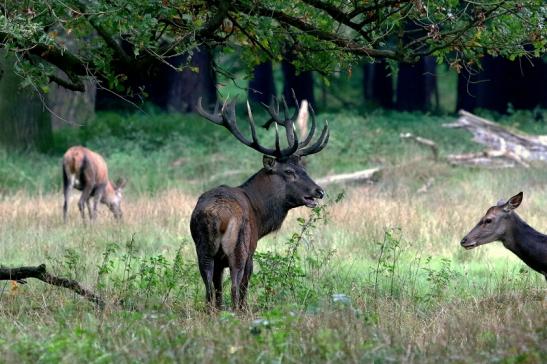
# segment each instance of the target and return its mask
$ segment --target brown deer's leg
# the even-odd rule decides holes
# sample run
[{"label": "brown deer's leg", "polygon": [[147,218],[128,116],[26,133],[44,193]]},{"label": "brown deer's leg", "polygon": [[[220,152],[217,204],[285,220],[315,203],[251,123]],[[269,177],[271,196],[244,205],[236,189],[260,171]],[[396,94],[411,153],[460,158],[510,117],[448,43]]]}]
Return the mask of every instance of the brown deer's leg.
[{"label": "brown deer's leg", "polygon": [[216,308],[219,310],[223,309],[222,308],[223,301],[222,292],[222,283],[224,267],[220,264],[220,260],[215,263],[215,268],[213,274],[213,281],[215,293],[215,300]]},{"label": "brown deer's leg", "polygon": [[240,288],[240,299],[239,308],[242,309],[246,308],[247,304],[246,301],[246,297],[248,286],[253,270],[253,262],[252,257],[249,257],[246,263]]},{"label": "brown deer's leg", "polygon": [[214,261],[212,257],[206,256],[199,256],[198,261],[199,269],[203,280],[206,287],[206,301],[209,307],[209,309],[212,308],[213,288]]},{"label": "brown deer's leg", "polygon": [[240,288],[244,270],[244,267],[241,266],[241,264],[233,264],[235,265],[230,264],[230,271],[232,283],[231,291],[232,301],[232,305],[234,310],[238,310],[240,305]]},{"label": "brown deer's leg", "polygon": [[93,218],[91,204],[91,198],[87,200],[86,203],[88,211],[90,221],[91,220],[93,220]]},{"label": "brown deer's leg", "polygon": [[93,211],[92,215],[90,210],[90,218],[93,220],[95,220],[97,216],[97,210],[98,204],[102,197],[104,193],[104,187],[101,186],[101,187],[96,188],[95,194],[93,198]]},{"label": "brown deer's leg", "polygon": [[82,192],[78,205],[83,221],[85,222],[85,206],[86,202],[88,202],[92,190],[92,186],[88,185],[86,185]]}]

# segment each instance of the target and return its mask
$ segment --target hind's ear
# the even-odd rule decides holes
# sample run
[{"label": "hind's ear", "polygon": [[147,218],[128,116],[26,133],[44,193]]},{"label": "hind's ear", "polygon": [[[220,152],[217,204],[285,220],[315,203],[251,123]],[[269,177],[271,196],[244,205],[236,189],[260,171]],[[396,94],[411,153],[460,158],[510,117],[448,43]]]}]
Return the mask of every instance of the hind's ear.
[{"label": "hind's ear", "polygon": [[510,198],[507,202],[503,207],[504,212],[508,212],[515,209],[520,206],[521,203],[523,198],[523,192],[519,192],[518,194]]},{"label": "hind's ear", "polygon": [[124,178],[118,178],[115,184],[116,189],[122,189],[126,186],[127,182],[128,181]]}]

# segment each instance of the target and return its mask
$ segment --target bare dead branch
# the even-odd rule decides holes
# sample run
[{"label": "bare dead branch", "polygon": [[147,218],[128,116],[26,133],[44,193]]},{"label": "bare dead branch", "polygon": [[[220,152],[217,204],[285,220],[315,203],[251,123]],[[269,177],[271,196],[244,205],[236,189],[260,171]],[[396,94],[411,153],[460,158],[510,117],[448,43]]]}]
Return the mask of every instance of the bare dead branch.
[{"label": "bare dead branch", "polygon": [[0,280],[8,280],[21,281],[28,278],[34,278],[55,286],[67,288],[96,304],[101,308],[104,308],[105,304],[104,299],[87,289],[81,286],[77,281],[56,276],[47,272],[45,263],[38,266],[28,266],[24,267],[8,268],[0,266]]},{"label": "bare dead branch", "polygon": [[417,136],[416,136],[411,133],[400,133],[400,138],[404,140],[406,139],[408,140],[412,140],[418,144],[426,146],[431,149],[433,156],[433,157],[436,162],[439,158],[439,152],[437,144],[431,140]]}]

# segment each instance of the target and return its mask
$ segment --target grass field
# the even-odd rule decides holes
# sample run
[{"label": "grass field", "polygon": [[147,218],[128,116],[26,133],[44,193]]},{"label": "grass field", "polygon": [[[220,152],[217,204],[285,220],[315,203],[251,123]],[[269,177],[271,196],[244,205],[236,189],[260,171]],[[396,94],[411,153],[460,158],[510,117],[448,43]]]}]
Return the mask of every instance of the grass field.
[{"label": "grass field", "polygon": [[[248,312],[235,314],[228,310],[209,316],[204,305],[204,292],[189,231],[189,216],[200,193],[219,184],[237,185],[261,166],[261,156],[236,142],[223,130],[194,117],[154,114],[131,116],[103,114],[85,128],[57,131],[55,146],[49,154],[0,152],[0,263],[9,266],[46,264],[53,273],[76,279],[100,294],[110,303],[102,311],[72,292],[31,280],[25,286],[0,281],[0,363],[149,362],[344,362],[451,362],[538,363],[547,361],[547,308],[545,279],[518,260],[498,242],[467,252],[458,243],[491,205],[522,190],[525,197],[518,214],[540,231],[547,231],[547,171],[542,164],[528,169],[487,170],[456,168],[431,160],[427,150],[399,141],[399,132],[409,131],[438,141],[442,154],[481,150],[465,132],[440,127],[454,116],[432,116],[378,111],[373,113],[319,114],[319,120],[328,119],[332,130],[328,148],[309,159],[308,170],[313,177],[383,165],[385,170],[377,184],[360,186],[328,186],[326,204],[314,210],[300,208],[291,212],[280,231],[261,240],[255,258],[257,267],[251,283]],[[71,206],[69,225],[61,222],[60,159],[68,144],[83,143],[107,157],[112,177],[126,176],[129,180],[124,203],[124,222],[117,225],[103,205],[96,224],[85,227],[80,223],[75,198]],[[499,120],[506,125],[535,133],[547,133],[545,125],[532,122],[528,114],[520,113]],[[431,178],[435,180],[425,194],[416,192]],[[229,280],[225,280],[225,302],[229,308]]]}]

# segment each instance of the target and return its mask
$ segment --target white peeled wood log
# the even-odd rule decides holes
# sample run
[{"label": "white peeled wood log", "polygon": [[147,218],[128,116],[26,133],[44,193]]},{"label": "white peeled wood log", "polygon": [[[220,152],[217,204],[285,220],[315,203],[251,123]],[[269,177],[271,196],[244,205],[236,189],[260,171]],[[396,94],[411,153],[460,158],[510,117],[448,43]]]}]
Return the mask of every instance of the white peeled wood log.
[{"label": "white peeled wood log", "polygon": [[473,140],[490,148],[482,153],[478,153],[459,155],[451,155],[446,158],[455,164],[489,165],[500,167],[508,167],[517,164],[527,167],[529,161],[547,161],[547,136],[542,135],[538,136],[531,136],[520,132],[512,131],[507,128],[463,110],[459,111],[460,116],[456,122],[442,125],[449,128],[462,128],[470,131],[473,135]]},{"label": "white peeled wood log", "polygon": [[382,169],[381,167],[377,167],[373,168],[350,173],[340,174],[327,176],[317,179],[316,183],[322,186],[334,183],[358,183],[371,182],[377,179]]}]

